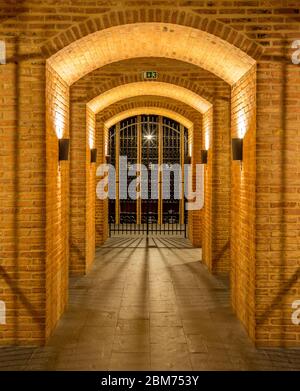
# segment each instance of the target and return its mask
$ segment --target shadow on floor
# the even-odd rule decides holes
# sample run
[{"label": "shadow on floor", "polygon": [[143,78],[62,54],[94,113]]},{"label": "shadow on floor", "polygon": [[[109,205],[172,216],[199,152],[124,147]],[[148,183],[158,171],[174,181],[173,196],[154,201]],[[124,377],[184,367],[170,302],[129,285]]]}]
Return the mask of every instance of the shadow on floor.
[{"label": "shadow on floor", "polygon": [[105,245],[96,251],[96,261],[88,276],[71,279],[69,306],[47,346],[40,348],[0,348],[0,369],[20,370],[300,370],[300,350],[277,349],[259,350],[255,348],[231,310],[228,285],[226,281],[210,274],[201,263],[201,250],[192,247],[187,240],[179,238],[126,238],[110,238]]}]

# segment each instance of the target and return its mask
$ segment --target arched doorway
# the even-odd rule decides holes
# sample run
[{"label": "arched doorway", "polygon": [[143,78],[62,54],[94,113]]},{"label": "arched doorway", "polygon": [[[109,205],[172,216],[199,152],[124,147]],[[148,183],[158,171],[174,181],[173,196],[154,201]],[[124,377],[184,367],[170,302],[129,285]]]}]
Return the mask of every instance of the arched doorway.
[{"label": "arched doorway", "polygon": [[[251,106],[251,110],[244,110],[244,105],[248,107],[249,99],[256,101],[252,83],[247,80],[254,80],[255,86],[255,60],[241,50],[216,36],[212,37],[209,33],[189,27],[171,24],[149,23],[137,24],[114,27],[88,35],[55,54],[47,61],[48,77],[48,87],[55,86],[54,90],[49,89],[48,99],[49,105],[56,108],[55,112],[49,113],[49,135],[54,130],[60,136],[68,126],[68,115],[63,108],[68,100],[68,87],[81,77],[96,69],[110,63],[127,58],[150,57],[164,57],[177,59],[194,64],[216,74],[232,86],[232,100],[243,96],[244,100],[240,105],[233,105],[231,117],[235,119],[232,128],[232,136],[239,132],[239,127],[243,125],[244,132],[249,126],[253,127],[253,122],[248,121],[256,105]],[[96,98],[87,103],[86,140],[89,140],[85,147],[84,153],[88,162],[90,150],[93,146],[95,134],[93,125],[97,110],[103,109],[114,101],[125,99],[129,95],[120,95],[121,88],[116,87],[111,89],[110,96],[106,93],[102,94],[102,99]],[[90,197],[90,191],[86,191],[86,200],[88,207],[85,214],[84,220],[88,227],[84,230],[80,242],[85,244],[81,259],[85,272],[93,262],[93,233],[92,222],[90,218],[93,214],[93,201]],[[207,210],[206,222],[207,232],[204,239],[207,241],[205,261],[211,270],[217,269],[218,259],[218,251],[213,251],[212,236],[221,234],[221,230],[212,232],[212,227],[218,227],[215,221],[220,215],[211,213],[211,205]],[[187,102],[194,108],[203,112],[204,99],[198,96],[199,106],[195,102],[194,93],[187,89],[175,87],[168,93],[170,98],[174,97],[174,90],[176,99]],[[86,189],[94,189],[92,167],[85,165]],[[208,163],[208,173],[215,168],[212,157],[215,148],[212,149]],[[142,44],[153,35],[158,45],[146,46]],[[241,199],[238,197],[238,202],[234,202],[235,210],[233,217],[238,220],[239,210],[238,205]],[[241,250],[242,240],[233,247],[238,250],[234,252],[236,259]],[[52,175],[57,168],[51,166],[50,156],[48,174],[54,178],[56,174]],[[216,66],[219,53],[224,53],[222,66]],[[50,220],[54,221],[58,209],[52,210],[49,205],[49,216],[54,213]],[[253,232],[246,222],[241,233]],[[56,138],[51,136],[48,140],[49,152]],[[126,41],[119,41],[115,36],[123,36],[126,30]],[[247,295],[243,295],[242,299],[236,307],[242,307]],[[247,171],[248,164],[244,161],[243,170],[239,177]],[[207,181],[209,189],[213,184],[210,173]],[[247,156],[251,162],[255,157],[255,149],[252,153]],[[145,86],[145,90],[151,91],[152,85],[149,81]],[[140,89],[134,89],[130,94],[141,95]],[[238,180],[237,187],[245,186],[246,182]],[[248,276],[241,267],[243,279],[247,280]],[[212,134],[211,127],[207,125],[207,135]],[[185,51],[186,46],[191,48],[189,57]],[[213,139],[208,135],[210,146],[214,143]],[[226,148],[226,154],[230,150],[229,141]],[[213,106],[209,103],[206,107],[208,111]],[[222,248],[222,241],[215,241]],[[168,51],[169,46],[174,48],[173,52]],[[207,194],[210,199],[212,193],[208,190]],[[100,56],[94,56],[100,52],[104,54]],[[106,47],[114,48],[107,52]],[[218,208],[223,206],[220,200]],[[248,133],[248,138],[254,135]],[[69,60],[72,52],[72,61]],[[134,41],[133,45],[127,44]],[[131,90],[127,85],[127,91]],[[234,243],[236,237],[232,237]],[[243,291],[239,290],[238,295]]]},{"label": "arched doorway", "polygon": [[[121,234],[137,234],[156,235],[160,234],[171,235],[177,234],[186,237],[187,213],[185,209],[184,188],[185,179],[184,174],[184,166],[189,157],[189,130],[176,121],[166,117],[142,114],[137,116],[126,118],[108,129],[108,154],[110,158],[110,164],[117,168],[116,188],[118,189],[115,199],[109,200],[109,225],[110,235]],[[130,176],[136,190],[131,195],[129,190],[133,186],[127,182]],[[126,170],[122,169],[123,164],[127,166]],[[142,164],[143,169],[139,168]]]}]

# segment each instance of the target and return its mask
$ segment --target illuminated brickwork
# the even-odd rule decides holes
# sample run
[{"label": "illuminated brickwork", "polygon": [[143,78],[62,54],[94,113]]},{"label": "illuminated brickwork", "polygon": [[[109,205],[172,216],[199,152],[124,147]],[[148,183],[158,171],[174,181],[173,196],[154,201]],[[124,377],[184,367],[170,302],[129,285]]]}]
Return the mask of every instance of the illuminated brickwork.
[{"label": "illuminated brickwork", "polygon": [[[165,104],[171,106],[178,100],[178,114],[199,108],[202,115],[202,143],[205,143],[205,133],[212,123],[209,159],[206,169],[206,202],[202,217],[202,241],[204,261],[212,272],[230,271],[233,307],[255,344],[270,346],[300,346],[299,327],[291,323],[292,301],[300,299],[299,282],[299,190],[299,138],[300,104],[298,91],[300,67],[291,63],[291,42],[299,37],[299,5],[296,1],[272,0],[228,2],[194,1],[167,1],[156,5],[147,1],[141,6],[134,1],[101,2],[101,7],[92,2],[78,1],[71,7],[62,2],[26,0],[21,10],[5,3],[1,11],[0,40],[5,40],[7,49],[7,65],[0,65],[1,108],[0,113],[0,134],[3,139],[0,148],[1,175],[0,179],[1,199],[0,251],[1,267],[0,299],[7,304],[7,325],[0,325],[0,344],[43,344],[52,332],[64,310],[68,300],[68,271],[79,275],[87,271],[94,258],[94,243],[97,239],[93,222],[95,211],[94,205],[95,167],[90,165],[90,141],[101,149],[101,139],[88,134],[87,122],[93,128],[98,119],[86,114],[86,104],[92,99],[111,90],[118,92],[126,85],[139,82],[136,77],[109,76],[114,80],[77,103],[80,114],[72,100],[72,88],[87,76],[114,63],[132,61],[153,57],[188,63],[198,69],[193,74],[165,78],[159,81]],[[213,74],[231,89],[231,102],[216,95],[216,91],[203,85],[201,91],[193,88],[198,71]],[[229,161],[230,149],[229,116],[231,110],[231,137],[244,137],[244,159],[242,165]],[[115,95],[104,111],[117,113],[118,101],[139,98],[144,101],[145,90],[127,95]],[[58,141],[60,137],[71,138],[70,162],[58,162]],[[213,105],[208,111],[203,110],[203,98]],[[167,95],[163,88],[167,83],[174,86]],[[72,225],[77,212],[80,216],[80,225]],[[159,94],[156,84],[156,94],[149,92],[152,100]],[[80,191],[80,204],[75,204]],[[229,189],[231,210],[229,214]],[[219,188],[228,190],[220,193]]]}]

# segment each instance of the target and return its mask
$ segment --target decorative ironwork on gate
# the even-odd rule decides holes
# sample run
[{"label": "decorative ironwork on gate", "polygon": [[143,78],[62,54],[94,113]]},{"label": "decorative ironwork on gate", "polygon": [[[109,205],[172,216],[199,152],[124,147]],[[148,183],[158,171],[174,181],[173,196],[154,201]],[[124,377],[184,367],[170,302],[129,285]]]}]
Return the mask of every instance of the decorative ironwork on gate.
[{"label": "decorative ironwork on gate", "polygon": [[[109,226],[111,235],[129,234],[162,235],[180,235],[186,237],[187,215],[185,208],[185,199],[176,199],[174,186],[174,173],[170,172],[169,191],[170,196],[167,200],[162,197],[166,184],[159,173],[157,189],[152,189],[150,176],[145,177],[137,171],[136,176],[140,175],[140,191],[148,196],[135,199],[120,199],[119,195],[122,191],[118,173],[120,168],[118,166],[119,156],[127,156],[128,170],[131,165],[142,163],[149,170],[153,164],[165,164],[170,165],[177,164],[183,166],[188,153],[188,129],[172,119],[155,115],[142,115],[128,118],[118,123],[109,129],[108,146],[111,164],[116,168],[116,180],[117,198],[109,200]],[[157,192],[157,197],[150,197],[151,192]],[[184,178],[182,178],[182,190],[184,187]],[[131,175],[131,180],[136,179]]]}]

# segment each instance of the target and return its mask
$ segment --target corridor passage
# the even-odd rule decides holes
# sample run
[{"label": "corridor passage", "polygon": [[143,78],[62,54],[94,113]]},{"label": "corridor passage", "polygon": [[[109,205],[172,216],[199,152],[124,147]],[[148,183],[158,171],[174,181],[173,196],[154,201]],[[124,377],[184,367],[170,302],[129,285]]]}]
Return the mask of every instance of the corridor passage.
[{"label": "corridor passage", "polygon": [[143,238],[111,238],[102,248],[97,250],[96,259],[93,268],[87,276],[71,280],[69,306],[47,346],[42,348],[0,348],[0,369],[27,370],[184,370],[300,370],[300,351],[295,349],[286,350],[274,349],[256,350],[248,338],[243,328],[232,312],[230,304],[228,281],[211,275],[201,263],[201,250],[193,248],[187,240],[179,238],[152,238],[147,241]]}]

